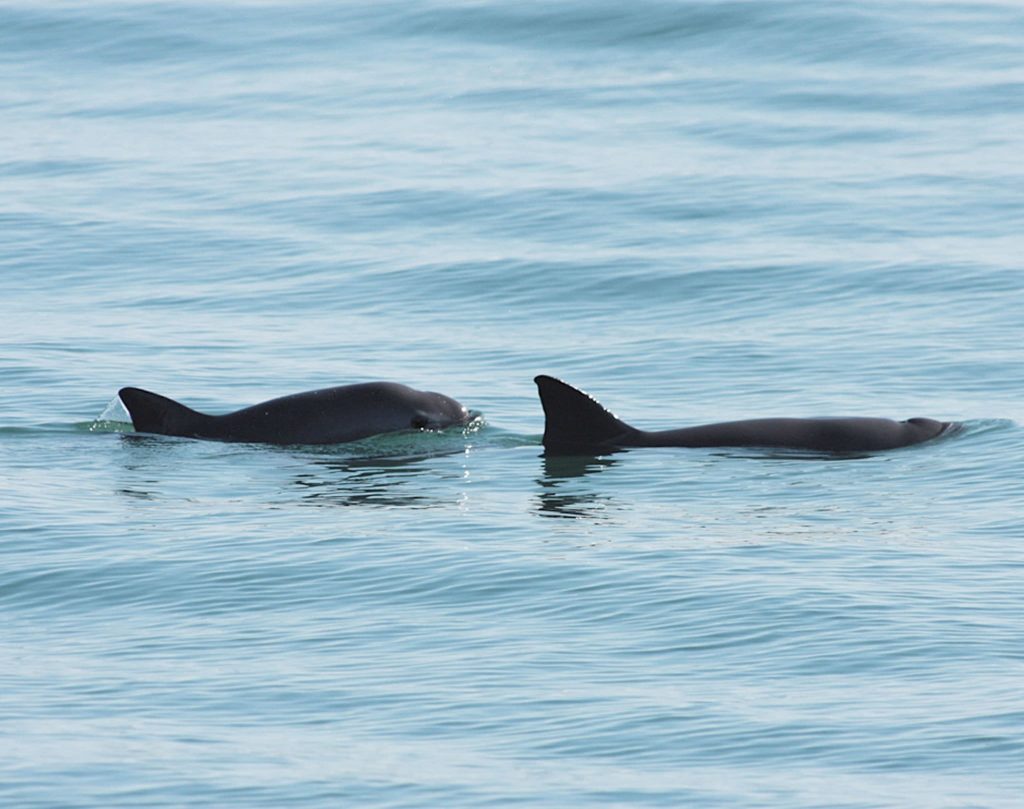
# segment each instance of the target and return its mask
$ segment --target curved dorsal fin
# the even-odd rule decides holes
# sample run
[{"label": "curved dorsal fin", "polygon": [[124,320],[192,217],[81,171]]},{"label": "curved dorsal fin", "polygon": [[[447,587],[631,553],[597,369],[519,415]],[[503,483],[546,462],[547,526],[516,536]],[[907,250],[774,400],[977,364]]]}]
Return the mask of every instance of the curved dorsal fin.
[{"label": "curved dorsal fin", "polygon": [[541,375],[534,378],[545,414],[545,428],[543,443],[547,451],[559,454],[591,454],[616,448],[623,445],[623,441],[639,432],[619,419],[589,395],[556,378]]},{"label": "curved dorsal fin", "polygon": [[121,389],[118,395],[131,417],[135,431],[176,436],[188,436],[192,434],[198,423],[204,419],[203,415],[169,398],[138,388],[127,387]]}]

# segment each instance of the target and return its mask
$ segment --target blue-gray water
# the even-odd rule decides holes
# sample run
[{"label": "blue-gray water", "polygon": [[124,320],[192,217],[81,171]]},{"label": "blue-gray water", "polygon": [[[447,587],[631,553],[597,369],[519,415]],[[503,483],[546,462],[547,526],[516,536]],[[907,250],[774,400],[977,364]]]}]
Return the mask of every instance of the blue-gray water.
[{"label": "blue-gray water", "polygon": [[[1024,14],[1019,2],[379,2],[9,2],[0,8],[0,805],[16,807],[329,806],[913,807],[1021,807],[1024,782]],[[97,420],[122,385],[144,386],[215,413],[302,390],[378,378],[445,392],[486,415],[479,429],[376,438],[351,447],[272,448],[129,435]],[[663,428],[748,416],[855,414],[964,420],[966,431],[935,443],[863,458],[831,459],[734,450],[640,450],[581,461],[543,459],[535,373],[564,376],[640,427]]]}]

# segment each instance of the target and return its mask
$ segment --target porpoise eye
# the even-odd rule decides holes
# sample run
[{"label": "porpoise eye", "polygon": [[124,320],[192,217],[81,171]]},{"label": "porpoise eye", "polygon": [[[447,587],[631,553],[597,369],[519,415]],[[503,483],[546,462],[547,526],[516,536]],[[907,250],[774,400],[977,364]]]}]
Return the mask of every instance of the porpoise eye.
[{"label": "porpoise eye", "polygon": [[424,429],[430,424],[426,416],[422,414],[415,414],[411,420],[411,427],[415,429]]}]

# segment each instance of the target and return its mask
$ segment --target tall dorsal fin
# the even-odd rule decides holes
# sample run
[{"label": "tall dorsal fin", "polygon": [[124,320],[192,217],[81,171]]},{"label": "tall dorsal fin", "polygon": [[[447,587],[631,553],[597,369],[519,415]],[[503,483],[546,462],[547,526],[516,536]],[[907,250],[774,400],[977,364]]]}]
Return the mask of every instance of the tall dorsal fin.
[{"label": "tall dorsal fin", "polygon": [[545,428],[543,443],[547,451],[560,454],[584,454],[604,451],[621,446],[623,440],[639,432],[619,419],[589,395],[556,378],[540,374],[535,378],[545,415]]},{"label": "tall dorsal fin", "polygon": [[131,417],[134,428],[139,432],[179,436],[193,435],[196,428],[207,417],[169,398],[138,388],[127,387],[121,389],[118,395]]}]

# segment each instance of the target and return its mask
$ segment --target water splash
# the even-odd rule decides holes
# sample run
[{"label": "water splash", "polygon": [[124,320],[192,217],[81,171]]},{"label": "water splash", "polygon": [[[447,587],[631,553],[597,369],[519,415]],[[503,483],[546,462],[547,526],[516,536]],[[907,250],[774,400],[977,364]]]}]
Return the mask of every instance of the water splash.
[{"label": "water splash", "polygon": [[90,424],[88,428],[89,432],[132,432],[133,428],[130,416],[119,397],[115,395],[108,403],[104,409]]}]

